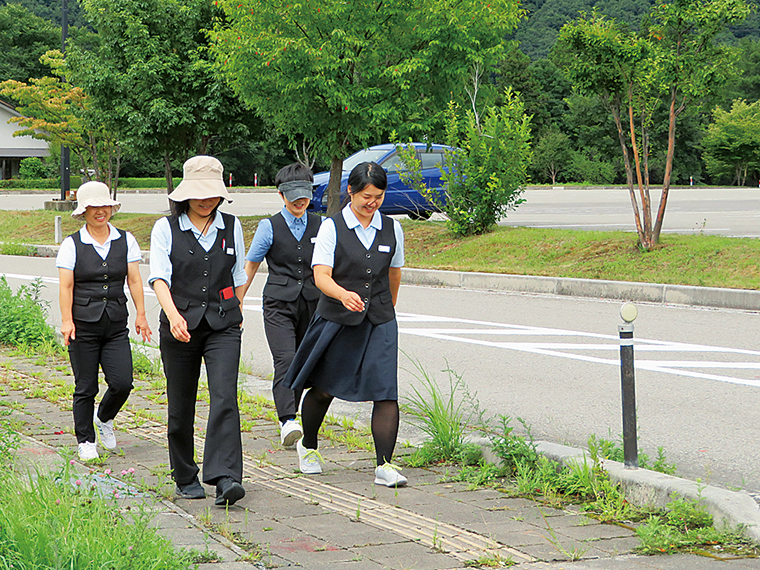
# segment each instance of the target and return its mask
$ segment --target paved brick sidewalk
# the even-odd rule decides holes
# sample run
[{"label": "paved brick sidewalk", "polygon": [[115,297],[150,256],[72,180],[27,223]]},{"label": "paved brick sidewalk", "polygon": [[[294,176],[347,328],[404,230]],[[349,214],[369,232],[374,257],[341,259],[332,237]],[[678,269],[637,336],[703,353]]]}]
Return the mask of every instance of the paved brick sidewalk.
[{"label": "paved brick sidewalk", "polygon": [[[138,382],[125,411],[116,419],[117,436],[122,452],[106,456],[96,471],[135,469],[135,479],[159,496],[155,526],[178,547],[217,552],[219,562],[199,565],[203,570],[298,567],[310,569],[456,569],[487,561],[510,560],[526,569],[571,568],[708,568],[699,557],[638,557],[631,554],[638,541],[630,528],[600,523],[571,506],[559,510],[525,498],[513,498],[492,489],[469,490],[464,484],[451,482],[446,468],[404,469],[410,486],[397,490],[373,485],[373,454],[324,441],[320,450],[327,464],[321,477],[300,475],[294,450],[281,448],[275,424],[270,420],[244,418],[249,431],[243,432],[245,498],[229,509],[213,506],[213,487],[205,501],[175,500],[169,475],[165,433],[165,403],[163,395]],[[73,382],[67,367],[6,356],[0,357],[0,403],[15,403],[13,416],[28,439],[23,451],[30,457],[60,454],[73,457],[75,448],[69,395],[51,403],[56,383]],[[198,401],[198,428],[205,426],[206,403]],[[741,568],[760,568],[750,560],[729,564]],[[202,450],[202,432],[197,433],[197,450]],[[712,561],[724,569],[727,562]],[[577,555],[581,562],[568,562]]]}]

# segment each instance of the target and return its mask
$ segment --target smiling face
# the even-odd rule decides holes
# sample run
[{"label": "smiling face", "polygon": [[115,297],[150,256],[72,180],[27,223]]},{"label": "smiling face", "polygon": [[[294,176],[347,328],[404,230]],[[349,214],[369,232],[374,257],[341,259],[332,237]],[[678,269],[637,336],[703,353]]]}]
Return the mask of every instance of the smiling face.
[{"label": "smiling face", "polygon": [[198,199],[189,199],[189,209],[192,213],[201,218],[208,218],[213,212],[217,205],[221,202],[222,198],[220,197],[213,197],[200,200]]},{"label": "smiling face", "polygon": [[112,216],[112,206],[88,206],[83,214],[83,218],[88,226],[95,229],[99,229],[107,225]]},{"label": "smiling face", "polygon": [[295,217],[299,218],[303,216],[310,202],[309,198],[300,198],[292,202],[287,199],[281,191],[280,194],[284,202],[287,211]]},{"label": "smiling face", "polygon": [[359,191],[355,193],[351,193],[351,188],[349,185],[348,190],[351,201],[351,209],[359,220],[369,222],[376,211],[379,209],[383,202],[385,194],[385,191],[378,188],[371,184],[369,184]]}]

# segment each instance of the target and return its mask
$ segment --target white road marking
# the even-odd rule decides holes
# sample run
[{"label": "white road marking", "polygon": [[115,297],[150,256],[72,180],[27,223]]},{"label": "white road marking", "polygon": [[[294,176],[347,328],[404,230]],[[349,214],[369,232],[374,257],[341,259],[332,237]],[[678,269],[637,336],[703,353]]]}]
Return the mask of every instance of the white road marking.
[{"label": "white road marking", "polygon": [[[608,352],[619,351],[619,337],[614,335],[504,323],[409,313],[398,313],[399,333],[458,343],[475,345],[498,349],[532,353],[573,360],[619,367],[621,360],[589,355],[591,351]],[[700,371],[708,369],[737,370],[760,370],[760,351],[639,338],[635,338],[635,365],[637,369],[748,386],[760,387],[760,379],[750,379],[712,374]],[[744,361],[677,360],[647,359],[641,358],[641,353],[721,353],[747,357]],[[44,283],[57,284],[58,278],[6,273],[5,278],[27,281],[39,279]],[[592,340],[596,342],[535,342],[529,339],[537,337],[559,337]],[[251,311],[262,312],[261,297],[246,297],[243,309]],[[509,337],[510,341],[486,340],[482,336]],[[155,297],[152,288],[144,286],[145,296]],[[427,325],[449,325],[444,327],[422,326]],[[759,360],[752,362],[752,356]],[[518,341],[519,336],[526,340]]]}]

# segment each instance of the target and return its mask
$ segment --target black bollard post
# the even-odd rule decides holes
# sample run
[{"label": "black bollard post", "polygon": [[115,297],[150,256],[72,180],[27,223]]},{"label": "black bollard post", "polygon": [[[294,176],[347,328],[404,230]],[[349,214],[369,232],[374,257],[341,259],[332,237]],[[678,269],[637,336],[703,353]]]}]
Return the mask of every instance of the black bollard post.
[{"label": "black bollard post", "polygon": [[621,393],[622,397],[624,464],[627,469],[638,469],[637,430],[635,388],[633,334],[634,328],[632,321],[636,318],[637,312],[635,305],[627,302],[621,309],[621,317],[627,322],[618,326],[620,341],[621,375]]}]

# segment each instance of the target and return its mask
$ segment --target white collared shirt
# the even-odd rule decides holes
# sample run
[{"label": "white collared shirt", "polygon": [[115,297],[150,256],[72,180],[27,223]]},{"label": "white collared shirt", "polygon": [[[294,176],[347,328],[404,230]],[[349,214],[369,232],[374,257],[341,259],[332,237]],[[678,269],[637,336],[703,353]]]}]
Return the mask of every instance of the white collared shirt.
[{"label": "white collared shirt", "polygon": [[[172,246],[172,236],[170,223],[167,217],[163,217],[156,222],[151,233],[150,260],[150,271],[148,282],[151,286],[156,279],[163,279],[171,288],[172,266],[169,256]],[[214,220],[205,235],[193,225],[186,213],[179,216],[179,226],[182,231],[191,230],[203,249],[208,252],[215,244],[218,231],[225,228],[224,219],[221,213],[217,211]],[[237,217],[234,217],[234,253],[236,260],[232,270],[233,283],[235,288],[247,282],[247,276],[244,270],[245,254],[245,243],[241,224]]]},{"label": "white collared shirt", "polygon": [[[337,233],[334,221],[328,217],[321,225],[316,240],[312,261],[312,266],[323,265],[334,267],[334,254],[337,243]],[[349,204],[343,209],[341,213],[349,229],[354,231],[364,247],[369,250],[372,246],[378,230],[382,228],[382,218],[379,211],[375,211],[368,227],[364,228],[354,214]],[[396,241],[396,249],[390,265],[395,268],[402,267],[405,261],[404,256],[404,235],[400,224],[397,220],[390,218],[393,222]]]},{"label": "white collared shirt", "polygon": [[[109,222],[109,234],[105,242],[101,244],[92,237],[87,230],[86,224],[79,231],[80,239],[82,243],[92,245],[100,257],[105,260],[110,252],[111,242],[121,238],[118,230]],[[56,267],[73,271],[76,264],[76,246],[74,240],[71,236],[67,236],[62,243],[56,258]],[[127,241],[127,262],[129,263],[141,260],[141,251],[133,235],[129,232],[125,232]]]}]

